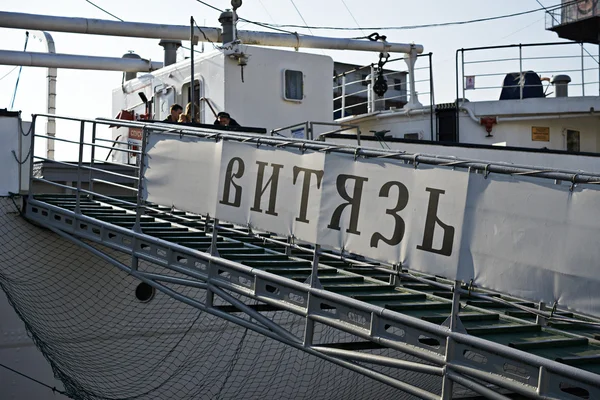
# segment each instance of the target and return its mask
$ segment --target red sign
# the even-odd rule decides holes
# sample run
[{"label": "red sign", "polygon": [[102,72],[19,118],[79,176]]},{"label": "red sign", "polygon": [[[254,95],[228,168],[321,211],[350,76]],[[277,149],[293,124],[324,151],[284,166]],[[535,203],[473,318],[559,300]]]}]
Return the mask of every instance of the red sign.
[{"label": "red sign", "polygon": [[142,140],[143,137],[142,128],[130,128],[129,131],[129,139],[138,140]]}]

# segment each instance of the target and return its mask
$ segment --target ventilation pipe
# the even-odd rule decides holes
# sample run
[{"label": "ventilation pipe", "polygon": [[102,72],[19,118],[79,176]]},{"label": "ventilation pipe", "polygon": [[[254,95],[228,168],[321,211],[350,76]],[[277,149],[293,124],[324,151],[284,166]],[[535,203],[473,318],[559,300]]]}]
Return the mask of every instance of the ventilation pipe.
[{"label": "ventilation pipe", "polygon": [[571,78],[567,75],[557,75],[552,78],[551,82],[555,87],[555,97],[568,97],[568,85],[571,81]]},{"label": "ventilation pipe", "polygon": [[218,20],[221,24],[222,28],[222,41],[223,45],[233,42],[236,38],[235,29],[234,17],[234,13],[230,10],[225,10],[220,16]]},{"label": "ventilation pipe", "polygon": [[163,64],[165,67],[173,64],[177,62],[177,51],[182,45],[181,40],[162,39],[158,44],[164,48],[164,62]]},{"label": "ventilation pipe", "polygon": [[[47,114],[56,114],[56,95],[57,73],[57,68],[53,67],[47,68]],[[54,118],[48,118],[46,125],[46,136],[54,138],[56,134],[56,123]],[[45,37],[48,54],[55,54],[55,42],[49,32],[42,32]],[[46,157],[50,160],[54,160],[55,144],[55,140],[47,140],[47,153]]]},{"label": "ventilation pipe", "polygon": [[[127,59],[137,60],[141,60],[141,57],[137,54],[130,50],[130,51],[122,56],[122,58]],[[130,71],[128,72],[124,72],[124,81],[128,81],[136,78],[137,76],[137,71]]]}]

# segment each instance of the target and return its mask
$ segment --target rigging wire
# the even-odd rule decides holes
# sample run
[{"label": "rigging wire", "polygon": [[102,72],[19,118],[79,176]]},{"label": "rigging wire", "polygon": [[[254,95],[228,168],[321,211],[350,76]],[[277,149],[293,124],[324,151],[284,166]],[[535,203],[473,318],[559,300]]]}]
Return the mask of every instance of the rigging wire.
[{"label": "rigging wire", "polygon": [[[15,87],[11,101],[10,108],[12,110],[14,106],[14,102],[15,102],[17,92],[21,74],[23,66],[19,66],[19,71],[16,82]],[[25,52],[27,48],[29,37],[29,31],[26,31],[26,36],[24,48],[23,52],[24,51]]]},{"label": "rigging wire", "polygon": [[122,22],[124,22],[124,20],[111,13],[89,0],[84,0],[88,3],[100,10],[109,15]]},{"label": "rigging wire", "polygon": [[[306,28],[318,30],[334,30],[345,31],[368,30],[403,30],[427,28],[448,26],[461,25],[504,19],[530,14],[541,11],[549,11],[559,9],[567,5],[576,3],[580,0],[573,0],[573,1],[548,8],[545,7],[533,9],[525,11],[489,17],[468,20],[437,23],[417,25],[397,26],[384,26],[356,28],[348,27],[318,26],[305,26],[293,24],[277,24],[259,23],[263,25],[267,25],[272,28]],[[207,5],[206,3],[200,0],[196,0],[201,3]],[[212,6],[208,5],[210,8],[216,8]]]},{"label": "rigging wire", "polygon": [[314,35],[311,29],[312,28],[309,28],[307,23],[305,19],[293,0],[290,0],[290,1],[298,14],[304,23],[304,25],[309,31],[312,35]]},{"label": "rigging wire", "polygon": [[7,77],[18,68],[20,67],[18,66],[16,66],[11,69],[11,70],[1,77],[0,76],[0,81],[1,81],[5,78]]},{"label": "rigging wire", "polygon": [[[238,17],[239,20],[252,24],[260,26],[277,31],[290,34],[292,35],[296,35],[296,33],[283,29],[277,27],[276,24],[272,24],[255,21],[249,20],[244,18]],[[223,12],[224,11],[204,1],[200,0],[195,0],[198,2],[214,10],[221,12]]]},{"label": "rigging wire", "polygon": [[5,365],[0,363],[0,367],[2,367],[16,374],[28,379],[41,385],[55,392],[59,393],[63,395],[67,395],[67,393],[55,387],[53,387],[38,380],[34,378],[24,374],[20,372]]},{"label": "rigging wire", "polygon": [[[553,14],[549,12],[549,10],[538,0],[535,1],[550,15],[555,22],[559,23],[559,22]],[[586,52],[596,63],[600,64],[600,59],[596,60],[594,56],[584,47],[583,43],[579,44],[581,45],[582,50]],[[571,2],[567,4],[563,5],[560,6],[563,7],[569,4],[576,3],[579,1],[574,1],[576,2]]]},{"label": "rigging wire", "polygon": [[347,5],[345,1],[346,0],[341,0],[342,3],[359,29],[360,29],[363,34],[367,35],[360,25]]}]

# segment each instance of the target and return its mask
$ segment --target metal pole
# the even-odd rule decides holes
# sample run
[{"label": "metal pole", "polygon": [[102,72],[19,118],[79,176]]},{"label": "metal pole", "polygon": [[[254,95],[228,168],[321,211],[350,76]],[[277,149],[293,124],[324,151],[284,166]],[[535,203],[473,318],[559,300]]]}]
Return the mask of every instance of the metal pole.
[{"label": "metal pole", "polygon": [[75,214],[81,214],[80,210],[81,184],[81,173],[83,158],[83,148],[85,129],[85,123],[83,120],[80,124],[79,150],[78,164],[77,173],[77,186],[76,199],[76,203]]},{"label": "metal pole", "polygon": [[34,167],[35,135],[36,137],[35,129],[37,118],[38,117],[35,113],[32,117],[32,128],[31,132],[30,153],[30,157],[29,164],[30,162],[29,175],[29,195],[32,199],[34,192],[33,183],[34,171]]},{"label": "metal pole", "polygon": [[142,139],[141,154],[138,155],[139,161],[138,182],[136,204],[136,219],[135,224],[133,228],[134,232],[141,233],[141,217],[143,213],[142,201],[143,195],[144,170],[145,160],[146,147],[148,136],[148,131],[146,127],[142,127]]},{"label": "metal pole", "polygon": [[[459,105],[459,52],[461,52],[461,58],[464,58],[464,49],[459,49],[456,53],[455,63],[456,79],[456,98],[455,113],[456,117],[455,126],[456,131],[455,134],[455,139],[458,143],[459,139],[459,127],[460,123],[459,120],[460,118]],[[464,85],[464,82],[461,83]],[[463,74],[464,76],[464,71]]]},{"label": "metal pole", "polygon": [[[133,231],[138,233],[142,233],[141,224],[141,219],[143,211],[142,205],[143,189],[144,160],[146,149],[147,136],[148,132],[146,126],[142,130],[142,139],[141,154],[138,155],[139,163],[137,195],[136,200],[136,218]],[[133,247],[131,262],[131,270],[137,271],[139,263],[139,258],[134,254],[137,246],[137,240],[136,236],[133,236],[132,241],[132,249]]]},{"label": "metal pole", "polygon": [[312,270],[310,280],[310,285],[312,288],[321,287],[318,276],[318,269],[320,253],[321,246],[317,244],[315,246],[315,250],[312,263]]},{"label": "metal pole", "polygon": [[341,103],[341,111],[340,118],[342,118],[345,116],[346,96],[346,76],[344,73],[342,76],[342,84]]},{"label": "metal pole", "polygon": [[464,72],[465,67],[464,52],[462,52],[461,59],[461,82],[462,92],[462,96],[463,102],[466,97],[465,88],[465,70]]},{"label": "metal pole", "polygon": [[585,96],[585,69],[584,50],[584,46],[582,42],[581,45],[581,66],[582,86],[582,96]]},{"label": "metal pole", "polygon": [[[460,290],[461,286],[459,281],[455,281],[453,291],[452,304],[452,308],[450,316],[449,328],[451,332],[455,332],[459,322],[460,300]],[[450,378],[446,367],[444,370],[444,375],[442,381],[442,400],[448,400],[452,399],[453,386],[453,382]],[[454,340],[449,336],[446,341],[445,362],[448,363],[453,362],[455,349]]]},{"label": "metal pole", "polygon": [[193,121],[195,114],[195,106],[194,101],[195,103],[194,89],[195,91],[194,82],[194,77],[195,73],[194,68],[194,26],[195,22],[193,16],[190,19],[190,50],[191,48],[190,56],[191,68],[190,66],[191,71],[190,84],[190,99],[191,107],[190,105],[191,114],[190,119],[191,117],[191,122],[195,122]]},{"label": "metal pole", "polygon": [[432,57],[433,53],[430,52],[428,55],[429,61],[429,68],[430,90],[430,114],[431,132],[431,136],[430,138],[432,142],[434,139],[434,106],[435,102],[434,93],[433,67],[432,62]]},{"label": "metal pole", "polygon": [[[92,125],[91,151],[90,164],[89,176],[88,185],[88,190],[93,193],[93,173],[95,154],[96,130],[97,124],[94,122]],[[90,199],[94,199],[92,195],[90,195]]]},{"label": "metal pole", "polygon": [[519,44],[519,64],[520,88],[520,99],[523,99],[523,92],[525,81],[523,74],[522,57],[522,46],[523,45]]}]

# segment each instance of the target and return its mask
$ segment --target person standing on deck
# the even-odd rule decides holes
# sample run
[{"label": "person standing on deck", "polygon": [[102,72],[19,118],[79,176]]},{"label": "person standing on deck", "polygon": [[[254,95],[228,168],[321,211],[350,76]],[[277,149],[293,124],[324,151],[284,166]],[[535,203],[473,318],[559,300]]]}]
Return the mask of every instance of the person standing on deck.
[{"label": "person standing on deck", "polygon": [[164,122],[178,122],[179,118],[183,111],[183,107],[178,104],[173,104],[170,108],[170,114],[167,118],[162,121]]}]

